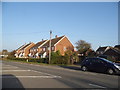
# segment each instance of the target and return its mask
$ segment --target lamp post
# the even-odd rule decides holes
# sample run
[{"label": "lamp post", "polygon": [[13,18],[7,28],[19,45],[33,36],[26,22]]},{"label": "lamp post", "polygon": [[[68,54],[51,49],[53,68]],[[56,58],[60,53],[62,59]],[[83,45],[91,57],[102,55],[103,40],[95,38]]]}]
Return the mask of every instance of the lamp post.
[{"label": "lamp post", "polygon": [[49,63],[50,65],[51,57],[51,43],[52,31],[50,29],[50,37],[49,48]]}]

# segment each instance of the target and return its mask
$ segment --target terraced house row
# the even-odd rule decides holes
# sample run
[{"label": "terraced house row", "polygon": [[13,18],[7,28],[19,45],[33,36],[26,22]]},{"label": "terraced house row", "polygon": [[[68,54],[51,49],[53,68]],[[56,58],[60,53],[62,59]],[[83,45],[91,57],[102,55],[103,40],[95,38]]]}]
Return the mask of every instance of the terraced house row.
[{"label": "terraced house row", "polygon": [[[49,46],[50,40],[43,40],[35,44],[32,42],[31,42],[27,44],[25,44],[20,47],[16,50],[15,57],[20,58],[29,58],[27,57],[36,58],[43,58],[48,57],[49,53],[49,48],[50,50]],[[70,41],[65,35],[60,37],[59,38],[56,34],[55,38],[51,39],[51,51],[55,52],[59,50],[61,55],[64,55],[67,50],[69,50],[74,51],[74,47]]]}]

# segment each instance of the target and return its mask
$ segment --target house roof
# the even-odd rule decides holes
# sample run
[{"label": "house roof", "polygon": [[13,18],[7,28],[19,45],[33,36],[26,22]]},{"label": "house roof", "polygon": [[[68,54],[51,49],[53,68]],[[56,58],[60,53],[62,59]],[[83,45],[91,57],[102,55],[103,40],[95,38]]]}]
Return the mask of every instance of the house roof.
[{"label": "house roof", "polygon": [[33,43],[31,42],[27,44],[20,49],[21,50],[25,49],[25,48],[31,44]]},{"label": "house roof", "polygon": [[96,51],[96,52],[99,51],[105,51],[107,47],[108,47],[110,46],[106,46],[104,47],[99,47]]},{"label": "house roof", "polygon": [[111,48],[107,50],[104,52],[104,55],[114,55],[115,56],[120,55],[120,51],[118,51],[118,50],[114,48]]},{"label": "house roof", "polygon": [[120,45],[117,45],[113,48],[117,48],[120,49]]},{"label": "house roof", "polygon": [[46,42],[48,40],[43,40],[45,41],[41,41],[34,45],[31,49],[36,49],[40,47],[38,46],[40,46]]},{"label": "house roof", "polygon": [[[64,37],[66,36],[60,36],[62,37],[57,37],[51,40],[51,46],[53,46],[60,40]],[[47,43],[42,46],[43,47],[49,47],[49,45],[50,39]]]},{"label": "house roof", "polygon": [[112,49],[119,54],[120,54],[120,51],[114,48]]},{"label": "house roof", "polygon": [[21,49],[27,44],[25,44],[21,46],[17,49],[16,50],[16,51]]}]

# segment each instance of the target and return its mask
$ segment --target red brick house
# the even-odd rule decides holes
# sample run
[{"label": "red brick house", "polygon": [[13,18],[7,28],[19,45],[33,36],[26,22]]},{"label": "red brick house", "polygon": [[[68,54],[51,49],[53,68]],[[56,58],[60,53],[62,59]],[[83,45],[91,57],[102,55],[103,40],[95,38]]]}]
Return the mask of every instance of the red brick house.
[{"label": "red brick house", "polygon": [[[64,55],[67,50],[69,50],[74,51],[74,47],[68,38],[65,36],[57,37],[57,36],[51,40],[51,51],[55,52],[59,50],[61,55]],[[50,40],[40,48],[43,50],[39,53],[39,56],[43,57],[47,57],[49,53],[49,44]]]},{"label": "red brick house", "polygon": [[29,49],[35,45],[34,43],[30,42],[30,43],[23,45],[19,48],[16,50],[15,56],[21,58],[28,58],[29,50]]},{"label": "red brick house", "polygon": [[32,47],[30,48],[30,52],[28,56],[31,57],[35,58],[39,58],[39,54],[42,50],[42,48],[41,48],[44,44],[48,42],[48,40],[43,40],[37,43]]},{"label": "red brick house", "polygon": [[[30,43],[25,45],[22,45],[21,47],[16,50],[16,52],[15,56],[21,58],[26,58],[30,57],[35,58],[44,58],[48,56],[49,52],[49,46],[50,40],[43,40],[35,44],[34,43]],[[51,40],[51,51],[54,52],[58,51],[59,50],[61,55],[64,55],[67,50],[69,50],[74,51],[74,47],[68,38],[65,36],[57,37],[57,36]]]},{"label": "red brick house", "polygon": [[18,58],[20,53],[22,52],[20,52],[23,47],[25,47],[26,44],[23,45],[19,47],[19,48],[15,50],[15,57],[17,57]]}]

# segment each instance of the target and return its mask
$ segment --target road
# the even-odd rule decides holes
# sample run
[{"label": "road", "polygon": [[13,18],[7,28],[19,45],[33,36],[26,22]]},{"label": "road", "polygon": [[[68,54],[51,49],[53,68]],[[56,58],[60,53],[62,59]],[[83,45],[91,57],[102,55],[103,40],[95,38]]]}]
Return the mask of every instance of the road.
[{"label": "road", "polygon": [[100,73],[90,72],[84,72],[80,70],[79,71],[79,67],[74,69],[75,68],[69,68],[58,66],[53,66],[39,65],[31,64],[16,62],[6,61],[2,61],[2,87],[5,88],[117,88],[115,89],[119,88],[119,76],[115,75],[109,75]]}]

